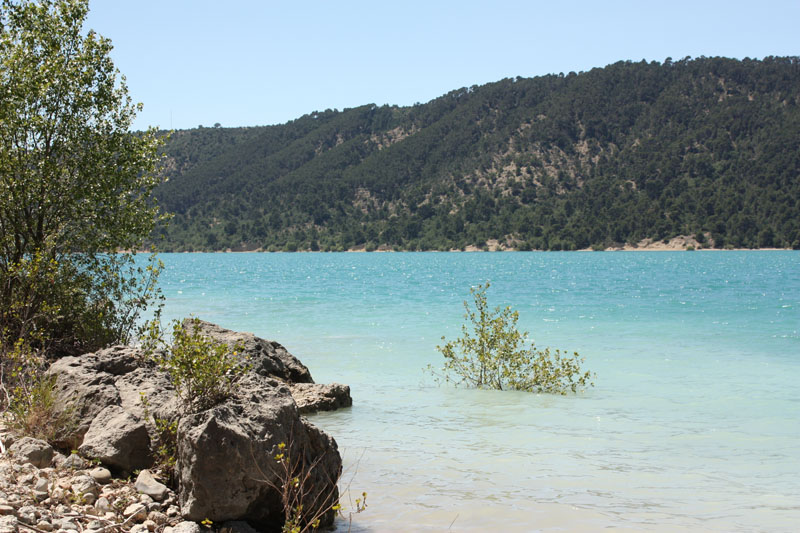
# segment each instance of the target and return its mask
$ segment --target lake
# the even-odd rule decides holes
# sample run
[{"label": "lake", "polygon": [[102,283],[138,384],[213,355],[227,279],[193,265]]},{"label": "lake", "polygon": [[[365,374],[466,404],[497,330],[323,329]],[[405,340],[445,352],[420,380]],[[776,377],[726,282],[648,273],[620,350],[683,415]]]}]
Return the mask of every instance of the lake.
[{"label": "lake", "polygon": [[[166,267],[161,279],[166,301],[165,318],[194,316],[282,343],[308,366],[316,382],[341,382],[351,385],[354,406],[349,409],[309,417],[338,440],[353,493],[368,492],[369,509],[353,518],[352,531],[594,531],[607,528],[623,531],[796,531],[800,515],[800,251],[733,251],[729,252],[632,252],[162,254]],[[595,386],[582,394],[563,396],[461,389],[437,385],[423,368],[444,362],[435,345],[459,336],[469,288],[490,279],[489,304],[513,306],[520,314],[519,324],[538,345],[578,352],[586,358],[584,367],[596,373]]]}]

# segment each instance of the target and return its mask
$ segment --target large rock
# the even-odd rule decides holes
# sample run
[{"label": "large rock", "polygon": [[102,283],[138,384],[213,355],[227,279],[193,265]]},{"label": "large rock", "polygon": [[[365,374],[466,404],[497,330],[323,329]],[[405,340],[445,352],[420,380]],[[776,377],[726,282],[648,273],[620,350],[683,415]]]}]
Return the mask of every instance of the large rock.
[{"label": "large rock", "polygon": [[327,384],[303,383],[290,385],[290,390],[293,397],[301,414],[305,414],[320,411],[329,411],[352,406],[352,400],[349,386],[337,383]]},{"label": "large rock", "polygon": [[39,468],[44,468],[51,465],[54,455],[54,449],[46,442],[42,440],[29,437],[23,437],[12,444],[8,450],[11,456],[17,461],[24,463],[29,463]]},{"label": "large rock", "polygon": [[116,470],[127,472],[148,467],[153,464],[153,456],[150,449],[151,442],[145,421],[136,413],[117,405],[109,405],[96,416],[85,435],[83,442],[78,449],[79,453],[86,457],[99,460],[104,464]]},{"label": "large rock", "polygon": [[[181,508],[185,519],[199,521],[207,518],[217,523],[232,520],[246,520],[262,531],[280,531],[284,518],[280,495],[276,488],[282,487],[287,476],[283,474],[275,457],[281,450],[281,442],[287,446],[281,451],[296,465],[303,465],[309,476],[293,473],[306,480],[304,506],[308,510],[316,506],[328,507],[338,499],[337,481],[341,471],[341,459],[335,441],[328,435],[301,419],[288,387],[281,383],[257,374],[250,374],[238,385],[236,396],[213,408],[181,419],[178,430],[178,472]],[[334,511],[324,511],[321,517],[323,526],[333,522]]]},{"label": "large rock", "polygon": [[256,373],[277,378],[290,383],[310,383],[314,382],[307,367],[277,342],[265,340],[247,332],[236,332],[205,321],[197,320],[186,320],[183,325],[187,328],[193,324],[203,335],[216,341],[231,346],[238,344],[242,345],[244,354],[248,359],[252,368]]}]

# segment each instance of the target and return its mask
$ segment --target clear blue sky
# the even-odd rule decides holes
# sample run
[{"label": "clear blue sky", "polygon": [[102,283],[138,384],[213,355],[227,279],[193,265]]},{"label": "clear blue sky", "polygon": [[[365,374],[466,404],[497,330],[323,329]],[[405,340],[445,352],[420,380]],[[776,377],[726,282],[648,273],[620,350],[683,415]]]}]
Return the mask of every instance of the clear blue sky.
[{"label": "clear blue sky", "polygon": [[416,0],[386,1],[226,0],[91,0],[87,26],[113,41],[112,58],[127,78],[131,97],[145,106],[134,127],[156,126],[179,129],[201,125],[247,126],[283,123],[315,110],[349,108],[369,103],[406,105],[428,101],[454,89],[511,77],[586,70],[622,60],[657,60],[704,56],[749,57],[800,55],[800,0],[728,1],[531,1],[496,0],[492,2]]}]

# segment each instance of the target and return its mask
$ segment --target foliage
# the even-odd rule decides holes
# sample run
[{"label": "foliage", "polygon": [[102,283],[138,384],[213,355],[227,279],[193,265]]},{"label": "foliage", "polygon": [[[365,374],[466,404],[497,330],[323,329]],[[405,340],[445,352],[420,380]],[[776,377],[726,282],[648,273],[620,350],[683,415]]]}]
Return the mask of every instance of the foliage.
[{"label": "foliage", "polygon": [[[518,313],[509,307],[490,309],[487,302],[486,293],[491,283],[469,289],[473,297],[474,310],[464,301],[466,324],[462,326],[462,337],[437,347],[446,360],[441,372],[445,380],[477,388],[561,394],[580,391],[591,384],[592,374],[588,371],[582,371],[580,367],[584,360],[575,352],[571,356],[558,351],[536,349],[533,345],[526,347],[529,333],[517,330]],[[438,376],[436,371],[429,366],[429,370]]]},{"label": "foliage", "polygon": [[3,0],[0,6],[0,224],[0,322],[3,326],[1,344],[12,347],[18,338],[34,348],[54,354],[79,353],[129,339],[138,317],[155,295],[155,281],[160,267],[153,257],[146,267],[130,253],[113,253],[122,250],[136,251],[161,217],[150,195],[161,179],[156,175],[159,143],[153,131],[139,134],[128,131],[139,107],[130,101],[125,83],[110,59],[111,41],[81,29],[88,13],[88,0]]},{"label": "foliage", "polygon": [[[336,493],[329,493],[321,492],[314,486],[312,474],[323,457],[318,457],[309,464],[305,462],[301,453],[299,458],[291,457],[289,451],[292,447],[292,442],[288,446],[284,441],[277,445],[277,450],[274,456],[276,470],[278,479],[277,483],[268,482],[279,493],[284,512],[285,521],[281,529],[282,533],[305,533],[318,529],[324,516],[331,512],[343,515],[343,508]],[[367,509],[367,492],[362,492],[361,498],[356,499],[353,511],[349,513],[350,521],[353,514],[359,514]]]},{"label": "foliage", "polygon": [[155,436],[155,440],[153,448],[155,463],[155,468],[161,471],[168,479],[171,485],[174,485],[175,479],[175,468],[177,461],[177,436],[178,420],[171,420],[157,416],[150,411],[150,406],[149,401],[145,394],[140,391],[140,402],[143,408],[145,420],[151,424],[154,430]]},{"label": "foliage", "polygon": [[171,345],[166,339],[158,320],[150,321],[143,344],[146,354],[155,360],[158,365],[167,372],[176,388],[179,397],[190,412],[198,412],[212,407],[230,397],[238,380],[247,372],[249,365],[241,353],[243,349],[241,345],[230,347],[203,335],[198,325],[200,319],[192,318],[181,322],[176,320],[172,322],[172,334]]},{"label": "foliage", "polygon": [[311,113],[285,124],[260,128],[205,128],[177,132],[165,147],[171,179],[156,191],[163,206],[176,215],[169,227],[160,227],[153,236],[169,250],[345,250],[352,247],[427,250],[482,248],[490,238],[522,250],[570,250],[709,233],[705,247],[800,247],[800,124],[800,60],[794,56],[761,60],[705,58],[658,62],[620,62],[586,72],[511,79],[455,90],[428,103],[407,107],[373,106]]},{"label": "foliage", "polygon": [[55,390],[55,377],[45,374],[46,362],[43,356],[27,346],[21,340],[9,349],[3,348],[2,366],[0,366],[0,388],[3,392],[3,397],[0,401],[0,405],[6,413],[6,419],[11,428],[23,435],[45,440],[51,443],[55,443],[74,428],[76,421],[74,409],[58,400]]}]

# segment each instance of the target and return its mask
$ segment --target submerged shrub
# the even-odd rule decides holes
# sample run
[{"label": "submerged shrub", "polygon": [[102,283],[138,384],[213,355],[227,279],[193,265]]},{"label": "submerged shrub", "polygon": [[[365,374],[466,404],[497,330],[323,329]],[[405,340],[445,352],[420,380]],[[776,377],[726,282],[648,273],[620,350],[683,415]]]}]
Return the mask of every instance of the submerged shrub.
[{"label": "submerged shrub", "polygon": [[429,365],[428,370],[437,377],[448,382],[477,388],[561,394],[573,393],[592,385],[593,373],[580,369],[584,359],[576,352],[570,354],[549,348],[538,349],[532,344],[527,348],[528,332],[521,332],[517,329],[518,313],[510,307],[490,309],[487,302],[486,293],[490,283],[469,289],[473,297],[473,309],[464,301],[466,323],[462,327],[462,337],[437,347],[446,360],[440,371]]}]

